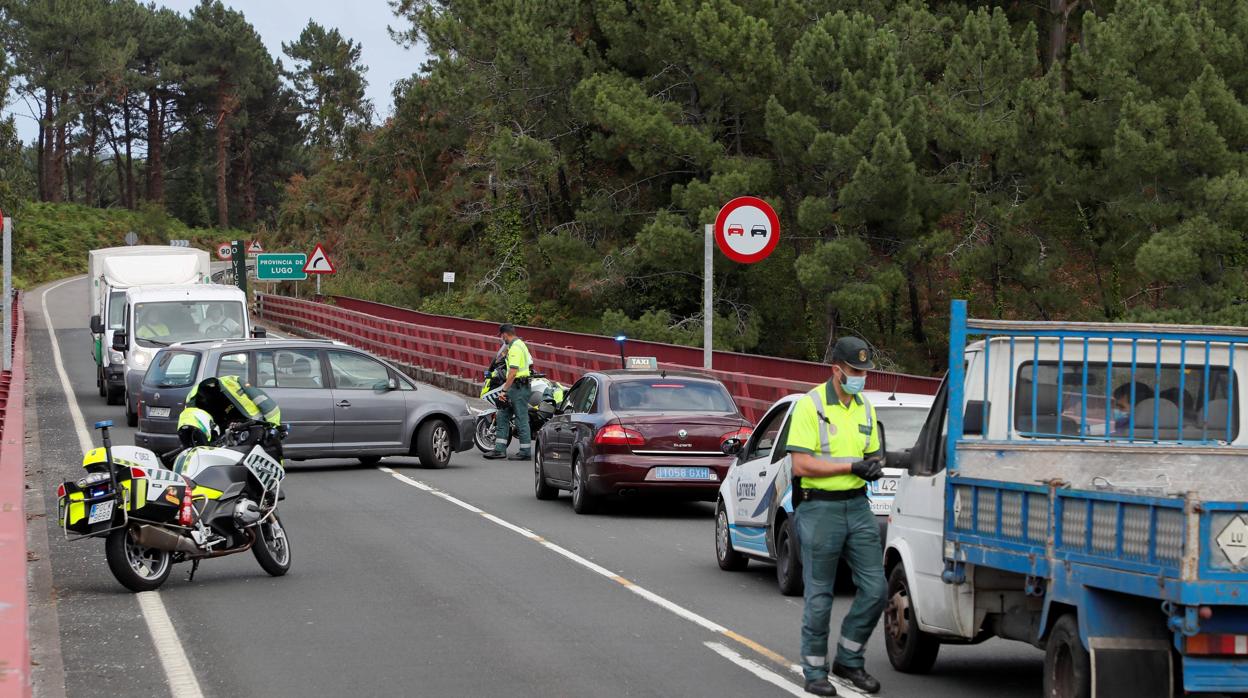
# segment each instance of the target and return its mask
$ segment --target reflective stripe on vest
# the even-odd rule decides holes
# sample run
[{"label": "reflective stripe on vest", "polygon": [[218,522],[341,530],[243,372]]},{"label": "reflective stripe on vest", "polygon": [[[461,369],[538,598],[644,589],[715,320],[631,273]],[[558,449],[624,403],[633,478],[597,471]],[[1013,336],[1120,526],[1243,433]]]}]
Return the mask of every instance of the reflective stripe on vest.
[{"label": "reflective stripe on vest", "polygon": [[[820,389],[816,388],[806,394],[814,405],[818,418],[820,449],[820,456],[831,457],[830,434],[830,422],[826,415],[824,399],[819,395]],[[867,431],[865,435],[864,453],[870,448],[872,432],[874,428],[873,409],[866,397],[858,396],[863,405],[867,421]]]}]

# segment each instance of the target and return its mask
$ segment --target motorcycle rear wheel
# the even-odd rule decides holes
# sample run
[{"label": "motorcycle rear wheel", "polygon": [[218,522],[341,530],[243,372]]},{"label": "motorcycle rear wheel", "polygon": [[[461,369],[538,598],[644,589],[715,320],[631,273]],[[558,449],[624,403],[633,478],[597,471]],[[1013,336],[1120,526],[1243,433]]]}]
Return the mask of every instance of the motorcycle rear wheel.
[{"label": "motorcycle rear wheel", "polygon": [[162,586],[169,576],[172,568],[172,554],[168,551],[142,547],[136,542],[129,529],[118,529],[108,534],[105,544],[106,559],[110,570],[116,579],[128,589],[135,592],[152,591]]},{"label": "motorcycle rear wheel", "polygon": [[257,561],[264,570],[272,576],[283,576],[289,571],[291,564],[291,556],[289,540],[280,519],[279,515],[275,512],[271,518],[256,526],[257,539],[252,546],[252,550]]}]

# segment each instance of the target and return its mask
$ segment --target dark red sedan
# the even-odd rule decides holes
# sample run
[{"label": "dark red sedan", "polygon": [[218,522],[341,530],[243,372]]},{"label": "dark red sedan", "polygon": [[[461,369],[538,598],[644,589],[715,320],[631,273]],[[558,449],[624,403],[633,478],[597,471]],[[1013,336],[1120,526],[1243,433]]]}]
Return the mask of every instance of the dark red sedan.
[{"label": "dark red sedan", "polygon": [[575,383],[558,411],[538,432],[534,452],[534,480],[537,499],[555,499],[561,489],[571,490],[574,510],[579,514],[591,513],[603,497],[610,495],[665,494],[712,502],[734,458],[723,453],[721,444],[730,439],[746,440],[752,429],[721,382],[698,373],[621,370],[588,373]]}]

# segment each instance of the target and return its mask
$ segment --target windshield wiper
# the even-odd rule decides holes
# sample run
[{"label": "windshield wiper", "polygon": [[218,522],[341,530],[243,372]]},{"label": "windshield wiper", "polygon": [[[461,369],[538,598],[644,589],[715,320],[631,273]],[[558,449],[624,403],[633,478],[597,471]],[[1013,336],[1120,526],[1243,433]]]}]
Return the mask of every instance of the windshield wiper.
[{"label": "windshield wiper", "polygon": [[146,338],[139,338],[139,341],[148,342],[155,345],[164,347],[168,347],[173,344],[169,342],[163,342],[158,340]]}]

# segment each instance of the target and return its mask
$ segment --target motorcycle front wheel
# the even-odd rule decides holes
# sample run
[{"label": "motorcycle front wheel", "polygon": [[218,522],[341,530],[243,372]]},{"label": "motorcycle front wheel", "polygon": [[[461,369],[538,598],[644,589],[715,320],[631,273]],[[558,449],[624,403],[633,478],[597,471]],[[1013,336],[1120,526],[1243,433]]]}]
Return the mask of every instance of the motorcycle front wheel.
[{"label": "motorcycle front wheel", "polygon": [[257,561],[264,570],[272,576],[284,576],[291,567],[291,556],[289,540],[280,519],[279,515],[275,512],[272,517],[256,526],[256,539],[252,546],[252,550]]},{"label": "motorcycle front wheel", "polygon": [[128,589],[135,592],[152,591],[162,586],[169,576],[172,566],[172,554],[168,551],[143,547],[134,538],[130,529],[118,529],[108,535],[105,542],[106,559],[110,570],[116,579]]},{"label": "motorcycle front wheel", "polygon": [[[494,450],[496,441],[496,413],[483,416],[477,418],[474,433],[474,443],[479,450],[483,453],[487,453]],[[511,440],[509,433],[508,446]]]}]

